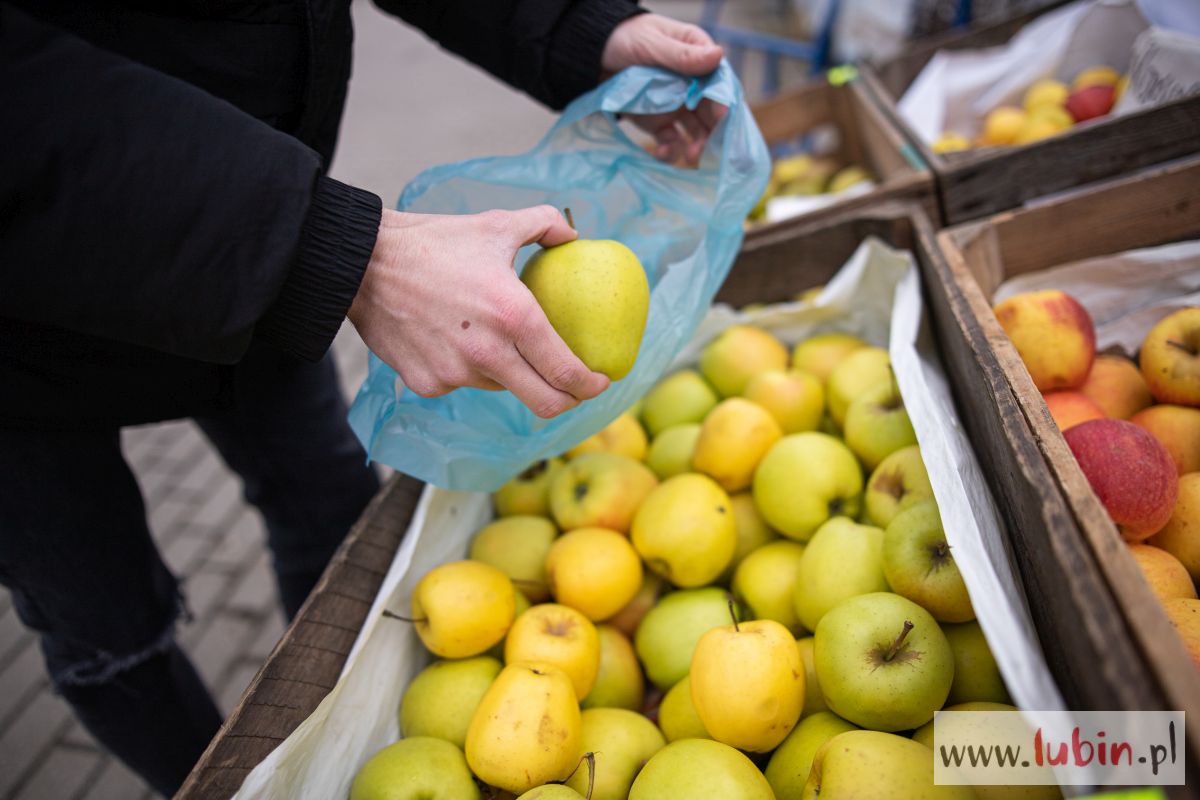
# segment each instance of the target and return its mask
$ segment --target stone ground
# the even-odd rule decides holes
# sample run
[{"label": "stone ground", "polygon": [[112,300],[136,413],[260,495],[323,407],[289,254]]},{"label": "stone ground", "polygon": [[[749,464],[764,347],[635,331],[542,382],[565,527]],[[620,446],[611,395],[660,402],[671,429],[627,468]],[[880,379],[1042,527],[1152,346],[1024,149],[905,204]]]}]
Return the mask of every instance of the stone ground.
[{"label": "stone ground", "polygon": [[[230,711],[284,630],[266,555],[261,517],[242,500],[240,482],[190,421],[181,421],[124,430],[122,445],[145,493],[151,529],[168,565],[181,577],[194,620],[181,626],[178,635],[226,714]],[[531,100],[441,51],[423,36],[356,0],[356,64],[340,145],[331,173],[337,178],[377,192],[390,205],[406,182],[426,166],[480,156],[520,152],[534,144],[552,123],[553,115]],[[102,750],[73,718],[67,705],[51,691],[35,638],[19,624],[8,593],[0,588],[0,798],[8,800],[142,800],[155,797],[136,776]],[[335,344],[347,396],[351,396],[366,372],[366,350],[352,330],[344,329]],[[700,0],[663,0],[645,5],[683,19],[697,19]],[[772,0],[757,0],[738,10],[765,14],[776,5]]]}]

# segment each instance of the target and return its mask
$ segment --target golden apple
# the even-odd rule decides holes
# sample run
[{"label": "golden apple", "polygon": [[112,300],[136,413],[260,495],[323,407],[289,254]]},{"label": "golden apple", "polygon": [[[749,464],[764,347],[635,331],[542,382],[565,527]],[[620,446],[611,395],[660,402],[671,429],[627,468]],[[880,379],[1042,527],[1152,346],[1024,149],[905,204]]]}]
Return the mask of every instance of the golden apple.
[{"label": "golden apple", "polygon": [[867,346],[866,342],[855,336],[842,333],[825,333],[811,337],[797,344],[792,353],[791,364],[794,369],[809,373],[818,378],[823,384],[827,382],[834,368],[844,360],[851,352]]},{"label": "golden apple", "polygon": [[696,471],[710,476],[728,492],[737,492],[750,486],[755,469],[763,456],[783,434],[774,417],[763,407],[739,397],[731,397],[718,404],[705,418],[692,456],[692,467]]},{"label": "golden apple", "polygon": [[639,461],[645,459],[648,443],[646,433],[634,415],[627,412],[622,414],[602,430],[570,449],[567,454],[570,459],[585,453],[600,452],[616,453]]},{"label": "golden apple", "polygon": [[736,325],[728,328],[707,345],[701,353],[699,365],[703,375],[722,397],[733,397],[741,395],[747,383],[754,374],[770,369],[784,369],[788,361],[788,349],[777,339],[766,331],[745,325]]},{"label": "golden apple", "polygon": [[522,663],[531,664],[550,664],[563,672],[569,679],[576,698],[585,698],[591,690],[598,672],[600,659],[599,638],[593,623],[575,609],[556,604],[541,604],[532,607],[519,616],[513,623],[505,642],[505,663],[509,665]]},{"label": "golden apple", "polygon": [[598,621],[612,617],[634,598],[642,585],[642,564],[628,538],[614,531],[602,528],[579,528],[562,535],[550,546],[545,562],[546,577],[551,593],[557,602],[578,610],[591,620]]},{"label": "golden apple", "polygon": [[1087,378],[1093,362],[1095,351],[1094,327],[1090,315],[1074,298],[1057,289],[1017,294],[1000,302],[993,309],[998,321],[1009,337],[1029,372],[1036,387],[1043,393],[1059,389],[1079,388]]},{"label": "golden apple", "polygon": [[1143,342],[1139,355],[1141,371],[1151,392],[1159,402],[1195,407],[1200,405],[1200,307],[1190,307],[1176,311],[1158,322],[1150,331]]},{"label": "golden apple", "polygon": [[1129,421],[1149,432],[1166,448],[1180,475],[1200,471],[1200,409],[1170,404],[1161,404],[1144,409],[1133,415]]},{"label": "golden apple", "polygon": [[821,380],[814,375],[797,369],[787,370],[770,370],[762,372],[752,378],[747,385],[743,396],[748,400],[766,409],[775,419],[784,434],[816,430],[824,412],[824,389]]},{"label": "golden apple", "polygon": [[443,658],[463,658],[480,654],[501,640],[512,625],[516,606],[515,589],[510,579],[498,568],[476,561],[464,560],[444,564],[434,568],[419,581],[412,594],[412,620],[417,633],[423,643],[432,653]]},{"label": "golden apple", "polygon": [[1200,472],[1192,472],[1179,477],[1179,491],[1175,507],[1165,527],[1151,538],[1148,543],[1161,548],[1174,556],[1183,564],[1194,582],[1200,582]]}]

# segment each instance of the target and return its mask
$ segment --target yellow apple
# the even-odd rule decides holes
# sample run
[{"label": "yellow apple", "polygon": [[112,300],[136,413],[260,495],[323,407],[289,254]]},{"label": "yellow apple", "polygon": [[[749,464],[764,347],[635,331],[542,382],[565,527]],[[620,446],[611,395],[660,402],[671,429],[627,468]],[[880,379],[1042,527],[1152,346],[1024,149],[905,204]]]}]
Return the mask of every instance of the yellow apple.
[{"label": "yellow apple", "polygon": [[814,649],[815,639],[810,635],[797,640],[797,647],[805,668],[805,700],[801,718],[806,718],[810,715],[829,710],[828,709],[821,691],[814,664]]},{"label": "yellow apple", "polygon": [[412,620],[419,637],[431,652],[443,658],[462,658],[480,654],[502,639],[513,622],[515,611],[515,589],[510,579],[498,568],[476,561],[464,560],[444,564],[434,568],[419,581],[412,594]]},{"label": "yellow apple", "polygon": [[917,443],[915,432],[894,378],[890,378],[861,393],[851,403],[844,418],[845,442],[868,470],[873,470],[891,453]]},{"label": "yellow apple", "polygon": [[1151,545],[1134,543],[1126,545],[1151,589],[1162,603],[1176,598],[1195,599],[1197,595],[1192,579],[1183,563],[1173,555],[1165,550]]},{"label": "yellow apple", "polygon": [[542,602],[549,598],[545,567],[546,556],[559,531],[549,519],[539,516],[515,515],[502,518],[482,528],[473,538],[469,551],[469,558],[494,566],[506,574],[526,597],[533,602]]},{"label": "yellow apple", "polygon": [[796,635],[802,628],[794,606],[793,596],[804,546],[796,542],[783,540],[763,545],[745,557],[734,573],[731,588],[732,593],[748,608],[751,617],[758,620],[767,619],[778,622]]},{"label": "yellow apple", "polygon": [[739,397],[732,397],[722,401],[706,416],[693,452],[692,469],[711,477],[728,492],[737,492],[750,486],[755,469],[762,457],[783,434],[773,415],[761,406]]},{"label": "yellow apple", "polygon": [[658,715],[658,724],[668,742],[672,742],[680,739],[699,738],[712,739],[698,715],[692,699],[690,677],[686,676],[667,691],[660,704]]},{"label": "yellow apple", "polygon": [[590,693],[580,701],[583,709],[605,707],[640,710],[644,697],[644,676],[631,642],[625,635],[611,625],[604,624],[596,626],[600,649],[599,667],[596,679]]},{"label": "yellow apple", "polygon": [[808,779],[816,752],[830,739],[839,734],[859,729],[854,725],[827,711],[817,713],[811,716],[806,711],[798,724],[774,752],[764,772],[775,793],[776,799],[799,798]]},{"label": "yellow apple", "polygon": [[582,751],[594,753],[595,765],[594,779],[590,776],[586,767],[581,766],[568,780],[566,785],[591,800],[626,800],[630,787],[645,762],[666,745],[663,735],[652,722],[640,714],[625,709],[607,708],[596,708],[582,711]]},{"label": "yellow apple", "polygon": [[663,430],[653,439],[645,460],[646,465],[662,480],[690,471],[693,454],[701,431],[701,425],[697,423],[686,423],[672,426]]},{"label": "yellow apple", "polygon": [[567,453],[569,459],[586,453],[599,452],[617,453],[639,461],[645,459],[648,443],[646,433],[634,415],[627,412],[620,415],[602,430],[570,449]]},{"label": "yellow apple", "polygon": [[502,668],[498,660],[489,656],[478,656],[472,658],[435,661],[423,670],[410,682],[403,695],[399,711],[400,731],[403,737],[430,736],[448,741],[460,748],[464,746],[468,726],[480,701]]},{"label": "yellow apple", "polygon": [[695,370],[682,370],[664,378],[647,393],[642,401],[641,418],[651,436],[656,436],[667,428],[680,424],[699,423],[720,399],[712,386]]},{"label": "yellow apple", "polygon": [[783,437],[769,450],[760,463],[753,480],[753,493],[756,504],[768,524],[788,538],[805,541],[830,518],[839,516],[858,517],[862,502],[863,480],[862,471],[853,453],[839,440],[824,433],[806,432]]},{"label": "yellow apple", "polygon": [[825,333],[811,337],[797,344],[792,353],[791,364],[793,368],[814,375],[823,383],[827,382],[834,368],[844,360],[851,352],[867,346],[866,342],[859,338],[848,334],[838,333]]},{"label": "yellow apple", "polygon": [[1027,120],[1027,113],[1023,109],[1007,106],[1001,106],[988,113],[985,118],[983,130],[980,136],[980,143],[986,146],[1003,145],[1012,145]]},{"label": "yellow apple", "polygon": [[952,704],[979,702],[1010,703],[1011,699],[990,648],[980,626],[976,620],[957,624],[943,624],[942,629],[951,648],[954,659],[954,677],[947,703]]},{"label": "yellow apple", "polygon": [[456,800],[479,800],[481,795],[460,749],[447,741],[432,737],[417,736],[406,738],[390,745],[376,753],[364,764],[356,775],[350,789],[349,800],[409,800],[413,798],[444,798]]},{"label": "yellow apple", "polygon": [[828,380],[826,400],[828,412],[839,428],[844,427],[846,414],[851,402],[862,393],[883,382],[892,379],[890,360],[886,350],[876,347],[864,347],[851,352],[834,368]]},{"label": "yellow apple", "polygon": [[611,618],[606,621],[628,637],[633,637],[642,619],[656,603],[663,588],[663,581],[659,576],[644,569],[642,583],[633,599]]},{"label": "yellow apple", "polygon": [[865,510],[870,523],[885,529],[898,513],[924,500],[933,498],[933,490],[918,445],[912,445],[890,454],[880,462],[868,480],[864,497]]},{"label": "yellow apple", "polygon": [[745,557],[762,545],[780,538],[778,534],[767,524],[758,510],[751,493],[747,491],[729,495],[733,511],[737,540],[734,555],[729,564],[716,582],[726,585],[730,582],[737,567]]},{"label": "yellow apple", "polygon": [[762,370],[786,368],[788,360],[787,348],[777,339],[766,331],[745,325],[735,325],[725,330],[706,346],[701,354],[699,364],[701,373],[722,397],[733,397],[741,395],[750,378]]},{"label": "yellow apple", "polygon": [[549,516],[549,487],[554,477],[563,464],[562,459],[549,459],[536,462],[506,483],[494,493],[493,500],[497,515],[502,517],[516,515]]},{"label": "yellow apple", "polygon": [[1174,598],[1164,603],[1164,609],[1168,618],[1180,636],[1195,666],[1200,669],[1200,600],[1189,598]]},{"label": "yellow apple", "polygon": [[835,518],[822,526],[810,540],[800,561],[793,597],[798,617],[806,629],[814,631],[826,613],[849,598],[869,593],[890,591],[883,569],[883,554],[884,532],[876,527],[857,524],[847,518]]},{"label": "yellow apple", "polygon": [[1140,367],[1151,392],[1159,402],[1195,407],[1200,405],[1200,307],[1189,307],[1177,311],[1159,321],[1146,336],[1139,353]]},{"label": "yellow apple", "polygon": [[1053,79],[1041,79],[1031,85],[1024,95],[1024,106],[1027,111],[1032,112],[1041,107],[1061,108],[1065,102],[1070,92],[1069,88],[1061,82]]},{"label": "yellow apple", "polygon": [[821,380],[814,375],[797,369],[764,371],[751,378],[744,391],[744,398],[766,409],[775,419],[784,434],[816,430],[824,412],[824,389]]},{"label": "yellow apple", "polygon": [[600,621],[613,616],[635,597],[642,583],[642,563],[628,538],[614,531],[602,528],[578,528],[563,535],[550,546],[545,562],[546,577],[551,593],[557,602],[578,610],[591,620]]},{"label": "yellow apple", "polygon": [[599,638],[593,623],[575,609],[556,604],[540,604],[530,608],[514,621],[505,642],[505,662],[509,665],[521,663],[553,665],[569,678],[576,698],[585,698],[592,689],[599,669],[600,655]]},{"label": "yellow apple", "polygon": [[603,527],[623,533],[627,532],[635,512],[643,500],[658,483],[656,476],[648,467],[629,457],[611,453],[588,453],[571,460],[555,477],[550,488],[550,503],[553,516],[560,529],[567,530],[584,527]]},{"label": "yellow apple", "polygon": [[1164,528],[1149,539],[1149,543],[1162,549],[1176,557],[1185,567],[1194,582],[1200,582],[1200,472],[1193,472],[1181,476],[1179,480],[1179,493],[1172,515]]},{"label": "yellow apple", "polygon": [[634,547],[650,569],[677,586],[685,588],[703,586],[718,577],[732,559],[736,547],[737,535],[729,495],[708,476],[688,472],[666,480],[649,494],[638,509],[632,524],[631,539]]},{"label": "yellow apple", "polygon": [[1089,374],[1079,391],[1098,405],[1105,416],[1121,419],[1128,419],[1153,403],[1154,399],[1137,365],[1129,359],[1122,356],[1099,354],[1095,359]]},{"label": "yellow apple", "polygon": [[1046,290],[1018,294],[1001,301],[993,309],[997,319],[1011,341],[1029,372],[1036,387],[1042,392],[1078,388],[1085,382],[1094,360],[1095,346],[1094,326],[1090,315],[1073,297],[1059,290]]},{"label": "yellow apple", "polygon": [[1180,475],[1200,471],[1200,409],[1170,404],[1161,404],[1146,408],[1134,414],[1129,421],[1149,432],[1166,448]]}]

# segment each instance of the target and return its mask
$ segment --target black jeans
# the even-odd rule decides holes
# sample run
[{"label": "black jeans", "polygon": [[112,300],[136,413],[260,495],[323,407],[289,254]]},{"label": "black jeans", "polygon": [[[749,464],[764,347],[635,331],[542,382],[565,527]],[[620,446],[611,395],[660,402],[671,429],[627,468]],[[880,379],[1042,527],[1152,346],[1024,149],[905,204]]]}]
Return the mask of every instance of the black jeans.
[{"label": "black jeans", "polygon": [[[174,627],[182,606],[176,580],[162,561],[149,532],[140,490],[120,450],[118,429],[60,432],[0,430],[0,581],[12,591],[14,605],[24,624],[39,633],[47,669],[57,690],[69,701],[85,728],[164,796],[174,794],[221,724],[220,715],[193,666],[174,641]],[[353,522],[379,487],[349,426],[330,356],[317,364],[302,363],[270,350],[258,349],[231,370],[224,402],[206,405],[197,422],[244,482],[246,498],[263,510],[280,596],[288,617],[295,614]]]}]

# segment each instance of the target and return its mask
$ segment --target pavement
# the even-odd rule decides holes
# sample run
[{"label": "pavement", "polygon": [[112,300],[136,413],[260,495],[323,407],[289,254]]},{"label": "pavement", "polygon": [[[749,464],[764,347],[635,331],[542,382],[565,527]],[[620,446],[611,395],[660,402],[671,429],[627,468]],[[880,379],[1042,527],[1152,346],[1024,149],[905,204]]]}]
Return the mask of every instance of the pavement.
[{"label": "pavement", "polygon": [[[191,421],[178,421],[123,430],[122,446],[145,495],[151,531],[167,563],[180,578],[194,618],[179,627],[179,636],[224,713],[230,712],[284,630],[270,573],[261,518],[241,497],[241,484]],[[482,156],[522,152],[534,144],[552,124],[555,116],[532,100],[443,51],[418,32],[382,14],[363,0],[355,0],[356,37],[355,68],[340,143],[331,172],[334,177],[376,192],[391,206],[404,184],[430,165]],[[51,691],[35,636],[20,626],[7,591],[0,588],[0,798],[7,800],[146,800],[157,797],[135,775],[103,750],[74,719],[67,704]],[[347,325],[334,343],[344,389],[350,398],[366,374],[366,349]],[[697,19],[700,0],[664,0],[644,4],[682,19]],[[775,7],[772,0],[745,3],[750,11]]]}]

